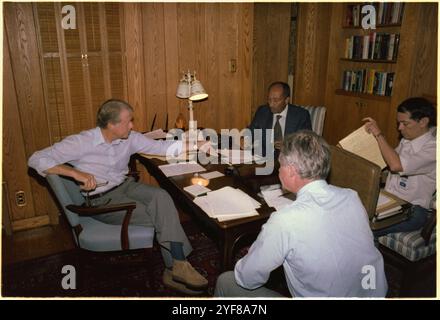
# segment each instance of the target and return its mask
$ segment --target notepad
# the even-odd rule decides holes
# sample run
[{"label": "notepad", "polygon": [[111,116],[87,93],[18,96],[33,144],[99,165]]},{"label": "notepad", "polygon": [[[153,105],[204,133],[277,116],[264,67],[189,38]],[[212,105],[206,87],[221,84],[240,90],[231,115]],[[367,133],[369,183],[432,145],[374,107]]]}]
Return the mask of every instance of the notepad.
[{"label": "notepad", "polygon": [[196,197],[211,191],[212,190],[204,186],[198,185],[192,185],[182,188],[187,192]]},{"label": "notepad", "polygon": [[211,171],[213,172],[209,172],[201,174],[199,175],[202,177],[209,180],[209,179],[213,179],[215,178],[224,176],[224,174],[220,172],[216,171]]}]

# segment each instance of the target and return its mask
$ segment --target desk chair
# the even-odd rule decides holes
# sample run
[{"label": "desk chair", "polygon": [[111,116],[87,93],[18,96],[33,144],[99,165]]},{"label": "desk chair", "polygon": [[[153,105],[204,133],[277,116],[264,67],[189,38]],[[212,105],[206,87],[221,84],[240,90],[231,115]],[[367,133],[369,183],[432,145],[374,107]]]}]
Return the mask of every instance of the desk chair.
[{"label": "desk chair", "polygon": [[[132,211],[136,208],[136,203],[128,203],[98,207],[84,207],[85,199],[81,193],[78,184],[70,178],[49,174],[46,178],[60,205],[72,229],[73,236],[76,244],[80,251],[81,255],[85,255],[88,260],[96,258],[97,256],[106,254],[112,256],[116,254],[127,253],[137,249],[141,250],[147,260],[143,262],[147,269],[151,267],[150,259],[153,245],[154,235],[154,228],[150,227],[136,226],[129,225]],[[92,218],[92,216],[109,212],[118,212],[125,215],[122,225],[112,225],[104,223]],[[152,275],[151,269],[149,274]]]},{"label": "desk chair", "polygon": [[321,136],[322,136],[322,133],[325,119],[326,109],[324,106],[299,106],[307,110],[310,114],[312,129],[314,132]]}]

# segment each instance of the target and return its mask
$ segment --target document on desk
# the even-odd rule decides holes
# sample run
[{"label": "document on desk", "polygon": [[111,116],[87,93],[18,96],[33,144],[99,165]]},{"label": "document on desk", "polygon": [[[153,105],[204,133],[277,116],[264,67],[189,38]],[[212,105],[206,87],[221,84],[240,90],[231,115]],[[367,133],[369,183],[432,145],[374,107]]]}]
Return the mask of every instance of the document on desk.
[{"label": "document on desk", "polygon": [[152,139],[166,139],[166,135],[168,134],[161,129],[158,129],[156,130],[144,133],[144,136],[149,138]]},{"label": "document on desk", "polygon": [[170,177],[175,176],[197,172],[206,171],[206,169],[202,167],[202,166],[195,162],[181,162],[179,163],[174,163],[170,164],[162,165],[158,167],[165,175],[166,177]]},{"label": "document on desk", "polygon": [[211,218],[215,218],[221,221],[231,220],[258,215],[256,209],[260,207],[260,203],[239,189],[236,189],[228,186],[218,190],[212,191],[205,196],[201,196],[194,199],[194,202],[206,212]]},{"label": "document on desk", "polygon": [[221,157],[222,163],[230,164],[234,164],[251,163],[255,161],[261,160],[262,158],[258,156],[253,156],[251,150],[231,149],[221,149],[217,151],[219,152],[218,153]]},{"label": "document on desk", "polygon": [[279,188],[265,188],[261,190],[261,193],[267,205],[274,208],[278,211],[285,207],[285,206],[289,205],[293,203],[293,200],[290,199],[283,196],[285,192],[283,190],[279,184]]},{"label": "document on desk", "polygon": [[347,150],[376,164],[382,169],[386,167],[386,164],[383,158],[377,142],[373,135],[366,132],[364,125],[343,139],[339,141],[339,143],[343,149]]}]

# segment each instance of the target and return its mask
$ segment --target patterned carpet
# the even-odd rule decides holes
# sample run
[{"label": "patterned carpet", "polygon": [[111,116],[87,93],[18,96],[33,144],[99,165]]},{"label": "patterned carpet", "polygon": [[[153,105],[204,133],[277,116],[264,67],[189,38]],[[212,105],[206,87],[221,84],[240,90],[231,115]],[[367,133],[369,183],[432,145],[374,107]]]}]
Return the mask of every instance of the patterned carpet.
[{"label": "patterned carpet", "polygon": [[[152,258],[152,277],[150,282],[149,272],[146,267],[147,263],[126,265],[114,265],[99,263],[79,262],[78,251],[70,251],[15,264],[2,268],[2,296],[13,297],[182,297],[186,295],[163,286],[162,277],[164,266],[159,248],[154,247]],[[209,280],[209,286],[201,297],[213,297],[215,285],[220,270],[219,263],[220,255],[216,244],[208,237],[192,222],[185,222],[183,226],[193,246],[194,250],[188,259],[199,272]],[[399,297],[399,284],[401,277],[399,271],[387,266],[386,271],[389,288],[388,297]],[[81,266],[76,268],[76,289],[63,289],[62,282],[67,272],[62,273],[62,268],[66,265]],[[282,283],[283,276],[278,272],[271,276],[271,283],[278,283],[277,287],[272,284],[272,288],[284,294],[288,293]],[[236,259],[246,254],[246,247],[237,254]],[[128,258],[139,258],[138,254]],[[421,296],[425,296],[422,292]]]}]

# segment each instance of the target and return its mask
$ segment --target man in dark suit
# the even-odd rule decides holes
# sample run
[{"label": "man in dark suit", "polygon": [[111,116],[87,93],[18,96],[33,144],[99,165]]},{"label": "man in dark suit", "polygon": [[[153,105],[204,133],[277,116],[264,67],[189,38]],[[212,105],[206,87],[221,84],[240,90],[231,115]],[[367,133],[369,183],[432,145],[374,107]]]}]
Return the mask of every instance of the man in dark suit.
[{"label": "man in dark suit", "polygon": [[[268,135],[272,139],[268,139],[268,143],[274,144],[269,147],[268,151],[275,149],[275,156],[277,156],[278,152],[281,147],[284,137],[290,134],[303,129],[312,130],[310,115],[308,111],[303,108],[293,105],[289,103],[290,93],[290,88],[288,84],[283,82],[273,82],[268,89],[268,97],[267,104],[260,106],[256,112],[252,121],[248,128],[252,131],[254,146],[254,151],[258,154],[261,149],[262,155],[266,157],[266,130],[273,130],[273,134]],[[256,129],[260,129],[262,134],[257,134]]]}]

